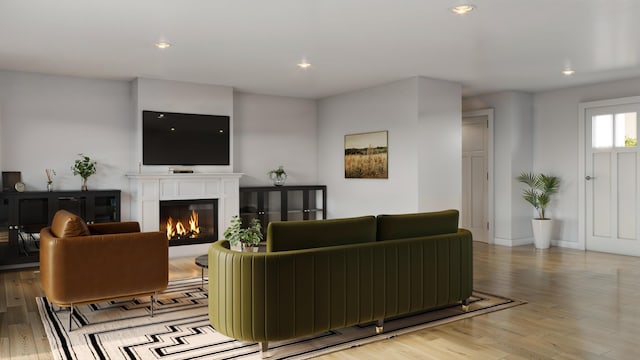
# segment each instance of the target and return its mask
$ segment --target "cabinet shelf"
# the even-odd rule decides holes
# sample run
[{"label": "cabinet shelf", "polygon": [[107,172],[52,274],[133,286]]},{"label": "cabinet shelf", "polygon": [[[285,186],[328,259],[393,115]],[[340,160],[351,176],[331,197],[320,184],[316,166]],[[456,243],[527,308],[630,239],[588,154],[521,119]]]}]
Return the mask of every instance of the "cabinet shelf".
[{"label": "cabinet shelf", "polygon": [[266,233],[269,221],[307,220],[326,219],[326,185],[295,185],[290,186],[246,187],[240,187],[240,215],[245,222],[249,221],[253,218],[258,218],[263,226],[263,232]]}]

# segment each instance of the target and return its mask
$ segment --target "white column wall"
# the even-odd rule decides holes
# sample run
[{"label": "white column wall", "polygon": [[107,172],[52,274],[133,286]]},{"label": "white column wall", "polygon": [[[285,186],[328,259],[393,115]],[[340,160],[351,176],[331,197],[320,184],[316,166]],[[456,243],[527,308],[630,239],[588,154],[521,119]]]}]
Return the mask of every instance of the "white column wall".
[{"label": "white column wall", "polygon": [[317,116],[315,100],[235,92],[234,97],[234,133],[236,134],[234,144],[234,168],[236,172],[244,174],[240,181],[242,186],[258,186],[273,185],[267,174],[268,171],[282,165],[287,173],[287,184],[314,184],[318,181],[317,168],[319,154],[317,150]]},{"label": "white column wall", "polygon": [[461,209],[462,169],[462,140],[461,85],[453,82],[423,78],[418,78],[418,125],[417,129],[418,137],[416,144],[418,153],[418,211],[437,211],[445,209]]},{"label": "white column wall", "polygon": [[[416,131],[418,120],[417,80],[414,78],[323,99],[318,102],[318,172],[319,182],[327,185],[327,205],[329,218],[409,212],[417,212],[418,180],[418,160],[417,147],[418,135]],[[344,136],[348,134],[382,131],[388,130],[388,143],[389,147],[388,160],[388,179],[346,179],[344,175]]]},{"label": "white column wall", "polygon": [[[136,161],[134,165],[137,169],[142,160],[142,111],[145,110],[212,115],[225,115],[230,116],[230,128],[233,129],[233,88],[224,86],[191,83],[185,82],[139,78],[133,81],[132,86],[135,92],[135,112],[134,116],[136,123]],[[234,158],[231,150],[229,166],[196,166],[190,167],[196,172],[232,172]],[[168,173],[169,166],[149,165],[141,165],[142,173]],[[230,140],[230,145],[233,150],[234,134],[231,129]]]},{"label": "white column wall", "polygon": [[[318,178],[328,186],[328,216],[332,218],[372,214],[401,213],[459,208],[461,201],[461,88],[459,84],[424,78],[413,78],[319,100],[318,109]],[[344,136],[348,134],[379,131],[389,130],[388,179],[344,179]]]}]

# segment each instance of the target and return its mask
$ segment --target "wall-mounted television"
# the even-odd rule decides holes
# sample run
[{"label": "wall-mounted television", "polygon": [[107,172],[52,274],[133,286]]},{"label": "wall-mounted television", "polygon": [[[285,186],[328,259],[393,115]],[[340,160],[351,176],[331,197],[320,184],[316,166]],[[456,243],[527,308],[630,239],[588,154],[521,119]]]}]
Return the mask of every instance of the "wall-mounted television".
[{"label": "wall-mounted television", "polygon": [[182,165],[186,166],[203,165],[230,165],[230,117],[222,115],[206,115],[148,111],[144,110],[142,114],[143,130],[143,165]]}]

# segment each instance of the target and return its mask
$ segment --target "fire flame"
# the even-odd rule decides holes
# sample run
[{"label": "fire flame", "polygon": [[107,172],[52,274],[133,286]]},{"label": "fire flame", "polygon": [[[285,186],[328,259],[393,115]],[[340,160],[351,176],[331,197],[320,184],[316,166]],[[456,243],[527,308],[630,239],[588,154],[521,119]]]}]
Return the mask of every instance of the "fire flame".
[{"label": "fire flame", "polygon": [[187,236],[191,238],[197,237],[200,233],[200,230],[198,222],[198,215],[193,209],[191,215],[188,221],[188,228],[179,220],[174,225],[174,221],[170,216],[167,220],[166,227],[166,234],[168,239],[172,239],[176,236]]}]

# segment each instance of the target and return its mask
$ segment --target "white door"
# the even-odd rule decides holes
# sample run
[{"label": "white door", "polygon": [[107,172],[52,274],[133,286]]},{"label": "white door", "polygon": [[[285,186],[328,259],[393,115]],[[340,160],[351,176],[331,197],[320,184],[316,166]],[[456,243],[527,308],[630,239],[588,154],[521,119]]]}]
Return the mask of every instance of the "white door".
[{"label": "white door", "polygon": [[640,198],[640,183],[639,179],[640,163],[640,151],[637,143],[638,135],[638,114],[640,110],[640,104],[599,107],[587,109],[585,119],[585,149],[586,237],[586,248],[590,250],[630,255],[640,256],[640,228],[638,227]]},{"label": "white door", "polygon": [[488,242],[488,124],[488,116],[474,116],[472,117],[463,117],[462,132],[462,195],[461,226],[471,231],[473,235],[473,239],[477,241]]}]

